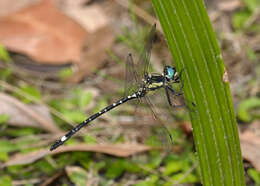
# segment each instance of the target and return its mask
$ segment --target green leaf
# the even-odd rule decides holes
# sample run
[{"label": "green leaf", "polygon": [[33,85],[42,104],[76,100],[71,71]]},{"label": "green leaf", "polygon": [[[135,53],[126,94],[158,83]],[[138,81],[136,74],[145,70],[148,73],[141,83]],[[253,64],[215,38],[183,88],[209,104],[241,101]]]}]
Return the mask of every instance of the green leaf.
[{"label": "green leaf", "polygon": [[189,111],[192,124],[195,144],[199,159],[202,177],[202,182],[204,186],[245,186],[243,167],[237,126],[228,80],[227,75],[225,72],[225,68],[217,40],[208,16],[206,10],[203,0],[198,0],[194,1],[188,0],[152,0],[155,9],[163,30],[178,72],[184,68],[182,79],[184,86],[184,94]]},{"label": "green leaf", "polygon": [[168,163],[165,168],[164,173],[164,175],[169,175],[173,173],[175,173],[181,171],[183,166],[183,162],[181,161],[175,161]]},{"label": "green leaf", "polygon": [[96,106],[93,110],[93,113],[97,113],[98,112],[102,109],[106,107],[108,104],[106,100],[107,99],[102,98],[104,99],[99,100]]},{"label": "green leaf", "polygon": [[243,0],[243,1],[248,9],[252,12],[254,12],[258,10],[260,5],[260,1],[258,0]]},{"label": "green leaf", "polygon": [[84,142],[86,142],[88,144],[96,144],[97,142],[96,138],[92,136],[88,135],[85,135],[83,138]]},{"label": "green leaf", "polygon": [[65,167],[66,165],[75,164],[76,160],[74,157],[75,156],[74,154],[78,152],[74,152],[72,153],[64,153],[59,155],[57,161],[58,166],[61,167]]},{"label": "green leaf", "polygon": [[78,111],[64,111],[63,113],[66,118],[74,122],[79,123],[85,120],[86,119],[86,115],[82,112]]},{"label": "green leaf", "polygon": [[4,114],[0,114],[0,124],[6,123],[10,117],[9,115]]},{"label": "green leaf", "polygon": [[48,174],[53,174],[55,171],[54,167],[49,163],[50,162],[43,159],[41,160],[40,160],[35,163],[34,162],[34,167],[40,171],[40,172]]},{"label": "green leaf", "polygon": [[[32,97],[36,99],[34,100],[41,100],[42,97],[40,92],[34,87],[29,85],[22,85],[20,88],[20,90],[26,94],[30,95]],[[27,98],[23,98],[23,100],[25,103],[29,103],[33,100],[28,100]]]},{"label": "green leaf", "polygon": [[17,150],[17,146],[16,145],[12,143],[7,140],[0,140],[0,145],[1,149],[0,147],[0,153],[5,152],[5,153],[12,152],[16,150]]},{"label": "green leaf", "polygon": [[54,99],[56,100],[51,100],[50,105],[57,110],[63,113],[63,112],[67,112],[70,109],[74,108],[74,105],[71,100],[65,99],[59,99],[61,100]]},{"label": "green leaf", "polygon": [[147,180],[141,181],[133,185],[134,186],[155,186],[159,184],[156,184],[159,179],[159,177],[155,175],[151,175]]},{"label": "green leaf", "polygon": [[248,175],[253,179],[256,184],[260,185],[260,173],[255,169],[251,168],[247,170]]},{"label": "green leaf", "polygon": [[241,11],[234,14],[232,18],[232,23],[235,29],[241,29],[245,26],[244,25],[249,18],[250,18],[251,14],[249,11],[245,10],[243,11]]},{"label": "green leaf", "polygon": [[73,74],[72,68],[65,68],[63,69],[58,72],[58,76],[62,79],[63,79],[63,80],[68,78],[72,76]]},{"label": "green leaf", "polygon": [[152,151],[150,152],[151,156],[149,160],[149,163],[145,165],[150,169],[156,169],[159,165],[160,167],[161,162],[163,161],[163,157],[160,152],[156,151]]},{"label": "green leaf", "polygon": [[238,109],[238,118],[242,121],[246,122],[250,122],[253,118],[250,114],[250,112],[249,114],[250,109],[256,108],[260,108],[260,98],[254,97],[250,97],[252,98],[249,98],[245,100],[244,100],[239,104]]},{"label": "green leaf", "polygon": [[67,170],[68,174],[68,175],[71,181],[77,186],[86,186],[88,182],[86,181],[88,181],[88,177],[87,172],[83,169],[79,167],[70,167],[68,171]]},{"label": "green leaf", "polygon": [[85,105],[86,106],[91,102],[92,98],[93,98],[91,93],[89,92],[84,92],[79,98],[79,102],[78,103],[81,109],[84,109]]},{"label": "green leaf", "polygon": [[130,173],[141,173],[142,171],[142,170],[139,165],[133,162],[127,161],[125,163],[125,167],[126,171],[128,171]]},{"label": "green leaf", "polygon": [[256,14],[259,9],[260,1],[258,0],[244,0],[244,3],[246,7],[242,9],[242,10],[235,13],[232,17],[232,23],[235,29],[243,29],[245,25],[250,18]]},{"label": "green leaf", "polygon": [[106,162],[103,161],[99,162],[93,162],[92,160],[91,164],[92,162],[95,171],[97,172],[102,169],[106,166]]},{"label": "green leaf", "polygon": [[254,61],[256,61],[258,59],[258,55],[257,55],[256,51],[252,50],[254,49],[248,48],[247,47],[246,52],[247,56],[249,60]]},{"label": "green leaf", "polygon": [[178,173],[171,177],[174,181],[177,181],[181,179],[180,183],[195,183],[199,181],[199,178],[192,174],[186,175],[183,173]]},{"label": "green leaf", "polygon": [[120,159],[118,160],[117,160],[109,165],[108,170],[106,172],[106,177],[109,178],[113,179],[118,177],[123,174],[123,173],[125,169],[125,160]]},{"label": "green leaf", "polygon": [[32,128],[21,128],[18,130],[17,131],[17,127],[16,129],[9,129],[7,132],[8,135],[13,137],[26,136],[31,135],[37,132],[38,129]]},{"label": "green leaf", "polygon": [[12,143],[7,140],[0,140],[0,159],[4,161],[7,161],[8,159],[8,153],[13,152],[17,150],[18,150],[17,145]]},{"label": "green leaf", "polygon": [[0,44],[0,59],[1,59],[6,62],[7,62],[11,60],[9,53],[5,50],[4,46]]},{"label": "green leaf", "polygon": [[7,80],[7,78],[11,77],[12,73],[13,73],[13,69],[11,68],[6,68],[4,69],[0,69],[0,78],[3,80]]},{"label": "green leaf", "polygon": [[4,161],[4,162],[8,161],[8,160],[9,156],[8,158],[8,153],[4,152],[0,152],[0,160]]},{"label": "green leaf", "polygon": [[5,176],[0,176],[0,186],[12,186],[12,178],[9,176],[3,175]]}]

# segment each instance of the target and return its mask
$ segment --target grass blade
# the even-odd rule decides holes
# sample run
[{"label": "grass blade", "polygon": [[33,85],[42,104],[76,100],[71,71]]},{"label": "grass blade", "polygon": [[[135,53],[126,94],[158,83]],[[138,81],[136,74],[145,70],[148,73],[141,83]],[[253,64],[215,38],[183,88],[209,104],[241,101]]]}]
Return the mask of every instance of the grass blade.
[{"label": "grass blade", "polygon": [[[219,47],[213,30],[204,5],[202,0],[190,1],[192,0],[152,0],[155,9],[161,24],[178,71],[184,68],[184,92],[188,105],[192,111],[190,112],[192,123],[196,149],[199,157],[203,184],[213,186],[236,186],[245,185],[243,167],[237,125],[226,72]],[[194,108],[191,103],[193,103],[197,106]]]}]

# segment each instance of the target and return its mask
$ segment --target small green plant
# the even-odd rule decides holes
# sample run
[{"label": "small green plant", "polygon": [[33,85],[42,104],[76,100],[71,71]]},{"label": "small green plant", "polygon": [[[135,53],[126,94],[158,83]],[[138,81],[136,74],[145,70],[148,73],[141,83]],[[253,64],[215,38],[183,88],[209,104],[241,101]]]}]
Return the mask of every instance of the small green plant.
[{"label": "small green plant", "polygon": [[255,169],[251,168],[247,170],[247,174],[252,178],[256,185],[256,186],[260,186],[260,172]]},{"label": "small green plant", "polygon": [[65,68],[61,70],[60,70],[58,74],[59,77],[63,80],[68,78],[72,76],[73,74],[72,68]]},{"label": "small green plant", "polygon": [[253,119],[260,118],[260,113],[254,115],[252,111],[252,113],[250,113],[251,110],[258,109],[260,108],[260,99],[256,97],[253,97],[246,99],[241,102],[238,107],[238,112],[237,114],[239,119],[244,122],[249,122],[253,120]]},{"label": "small green plant", "polygon": [[0,44],[0,59],[1,59],[6,62],[9,62],[11,59],[9,54],[6,50],[3,45]]},{"label": "small green plant", "polygon": [[258,0],[243,0],[244,5],[245,5],[243,9],[237,12],[233,15],[232,20],[233,25],[236,30],[242,30],[247,27],[251,24],[251,20],[254,15],[257,14],[260,9],[260,1]]}]

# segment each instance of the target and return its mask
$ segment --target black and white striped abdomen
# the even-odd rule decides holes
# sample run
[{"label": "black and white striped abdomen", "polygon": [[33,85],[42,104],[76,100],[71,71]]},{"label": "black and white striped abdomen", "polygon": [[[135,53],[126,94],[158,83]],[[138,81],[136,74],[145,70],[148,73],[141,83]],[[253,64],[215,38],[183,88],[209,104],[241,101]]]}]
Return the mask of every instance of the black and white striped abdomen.
[{"label": "black and white striped abdomen", "polygon": [[77,132],[83,127],[90,123],[90,122],[94,120],[103,114],[120,105],[132,99],[138,98],[137,97],[141,94],[138,92],[123,98],[116,102],[108,106],[91,116],[87,119],[81,123],[71,130],[66,134],[62,137],[61,138],[61,139],[56,142],[51,146],[51,150],[53,150],[60,146],[61,145],[65,142],[72,136]]}]

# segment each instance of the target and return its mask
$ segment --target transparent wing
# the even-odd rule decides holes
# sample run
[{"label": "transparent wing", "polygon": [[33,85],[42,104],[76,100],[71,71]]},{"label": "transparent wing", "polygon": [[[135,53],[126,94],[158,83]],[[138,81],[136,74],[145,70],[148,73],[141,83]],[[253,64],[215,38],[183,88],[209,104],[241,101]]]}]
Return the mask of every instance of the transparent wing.
[{"label": "transparent wing", "polygon": [[150,65],[150,59],[152,47],[152,45],[155,39],[156,30],[156,26],[155,24],[149,34],[147,41],[141,54],[138,62],[135,68],[132,56],[130,53],[127,57],[126,63],[125,78],[125,83],[124,96],[128,96],[128,95],[133,93],[138,89],[139,85],[141,85],[143,79],[147,73],[148,69]]},{"label": "transparent wing", "polygon": [[165,122],[159,117],[160,115],[157,108],[155,106],[152,102],[150,97],[148,96],[147,95],[144,99],[148,106],[152,114],[155,121],[159,123],[158,124],[155,128],[156,128],[155,132],[159,134],[158,139],[164,146],[162,146],[168,150],[172,147],[174,143],[173,138],[168,128],[167,127]]},{"label": "transparent wing", "polygon": [[159,139],[160,141],[166,149],[170,149],[176,140],[172,137],[173,131],[176,126],[175,120],[178,119],[178,114],[176,114],[177,112],[182,111],[181,107],[185,109],[184,99],[182,95],[178,95],[178,96],[171,93],[169,93],[169,98],[171,101],[172,106],[170,106],[164,87],[161,88],[154,91],[150,91],[145,97],[145,99],[149,108],[150,109],[157,124],[155,127],[156,128],[155,132],[159,133]]},{"label": "transparent wing", "polygon": [[139,60],[137,64],[137,72],[140,83],[142,79],[147,73],[150,65],[150,58],[151,54],[152,46],[155,40],[156,32],[156,26],[155,23],[150,32],[147,41],[141,54]]},{"label": "transparent wing", "polygon": [[134,67],[133,59],[131,54],[128,54],[126,61],[125,76],[125,80],[124,93],[124,97],[126,97],[131,94],[135,92],[138,88],[138,80],[137,73]]}]

